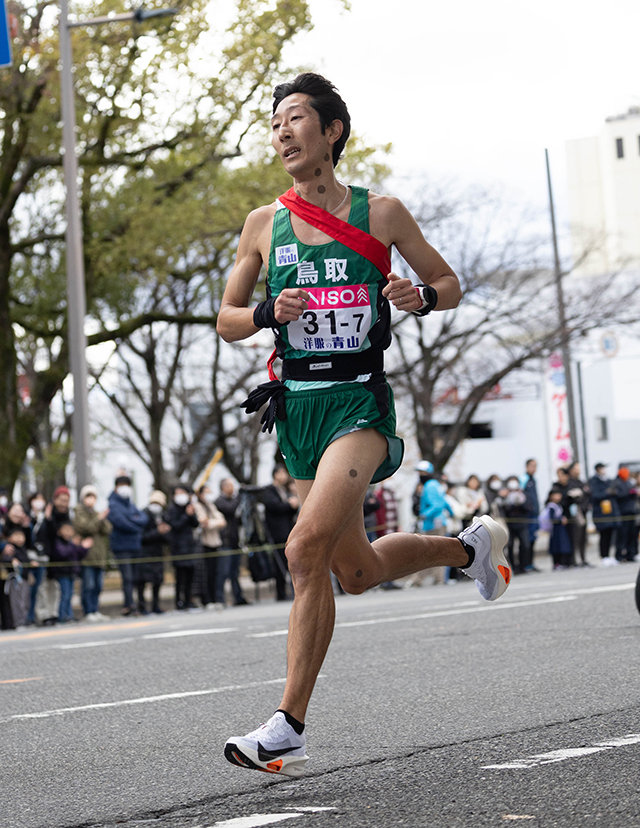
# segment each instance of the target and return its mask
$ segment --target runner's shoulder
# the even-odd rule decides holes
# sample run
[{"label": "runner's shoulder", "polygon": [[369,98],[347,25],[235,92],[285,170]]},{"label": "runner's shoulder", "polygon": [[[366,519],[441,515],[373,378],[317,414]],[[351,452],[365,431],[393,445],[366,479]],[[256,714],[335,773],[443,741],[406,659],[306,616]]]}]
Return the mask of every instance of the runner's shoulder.
[{"label": "runner's shoulder", "polygon": [[368,197],[369,203],[370,228],[373,235],[382,240],[388,245],[394,242],[397,231],[411,216],[410,212],[401,200],[394,196],[379,194],[369,191]]},{"label": "runner's shoulder", "polygon": [[245,223],[245,229],[249,232],[260,232],[266,229],[270,229],[276,210],[276,202],[270,204],[261,206],[251,211],[247,216]]},{"label": "runner's shoulder", "polygon": [[247,215],[242,232],[241,241],[239,249],[260,251],[263,259],[270,243],[273,222],[273,218],[276,208],[275,202],[268,205],[264,205],[253,210]]}]

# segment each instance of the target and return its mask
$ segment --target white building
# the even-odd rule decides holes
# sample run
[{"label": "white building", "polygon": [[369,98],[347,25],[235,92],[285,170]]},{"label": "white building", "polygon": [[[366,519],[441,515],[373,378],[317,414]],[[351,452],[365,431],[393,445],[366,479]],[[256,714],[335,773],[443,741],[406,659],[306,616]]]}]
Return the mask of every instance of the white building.
[{"label": "white building", "polygon": [[578,260],[585,248],[596,245],[598,249],[576,270],[584,274],[600,274],[622,269],[640,269],[640,107],[631,107],[626,114],[608,117],[599,135],[568,141],[566,147],[569,211],[570,226],[574,259]]},{"label": "white building", "polygon": [[[621,270],[640,287],[640,107],[633,107],[625,114],[608,118],[599,135],[566,142],[568,206],[574,268],[568,280],[600,277]],[[465,440],[449,463],[451,476],[461,479],[470,473],[519,473],[526,457],[537,457],[539,464],[540,495],[554,478],[556,468],[571,458],[566,406],[563,410],[563,372],[556,359],[555,365],[539,365],[538,382],[532,382],[530,374],[509,377],[509,386],[499,398],[483,402],[476,416],[478,438]],[[608,463],[612,476],[622,461],[640,469],[640,339],[622,331],[609,330],[596,333],[572,345],[572,370],[577,443],[584,476],[592,476],[595,462]],[[527,390],[513,392],[521,382]]]}]

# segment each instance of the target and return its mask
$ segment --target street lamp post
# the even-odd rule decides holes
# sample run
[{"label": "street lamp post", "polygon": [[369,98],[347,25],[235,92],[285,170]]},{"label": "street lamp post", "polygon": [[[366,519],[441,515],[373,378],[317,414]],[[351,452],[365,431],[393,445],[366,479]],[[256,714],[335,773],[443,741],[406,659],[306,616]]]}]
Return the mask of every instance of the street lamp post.
[{"label": "street lamp post", "polygon": [[561,352],[565,378],[566,397],[569,426],[569,434],[572,457],[573,462],[579,459],[578,447],[572,372],[570,344],[566,320],[566,309],[562,281],[562,277],[558,247],[554,204],[548,150],[545,148],[545,158],[553,250],[554,258],[554,275],[555,279],[559,322],[561,331]]},{"label": "street lamp post", "polygon": [[90,26],[121,21],[134,20],[139,22],[148,18],[173,15],[178,9],[172,8],[146,11],[141,7],[133,11],[117,15],[98,17],[82,21],[68,22],[68,0],[60,0],[60,15],[59,26],[61,69],[61,107],[63,126],[63,167],[66,196],[66,231],[65,235],[67,288],[68,338],[69,359],[74,389],[74,408],[72,418],[72,439],[76,463],[76,485],[78,489],[90,482],[90,446],[88,400],[88,377],[84,325],[86,313],[86,292],[83,245],[80,208],[78,194],[78,167],[75,137],[76,124],[71,41],[71,29],[81,26]]}]

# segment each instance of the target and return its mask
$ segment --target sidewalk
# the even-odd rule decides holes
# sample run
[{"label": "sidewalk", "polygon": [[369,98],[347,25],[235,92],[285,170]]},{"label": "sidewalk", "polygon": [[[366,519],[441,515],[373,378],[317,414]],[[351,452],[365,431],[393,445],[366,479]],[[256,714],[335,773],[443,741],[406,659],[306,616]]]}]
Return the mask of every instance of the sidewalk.
[{"label": "sidewalk", "polygon": [[[100,610],[103,614],[113,617],[119,617],[123,604],[120,573],[116,570],[107,570],[104,576],[103,589],[100,596]],[[248,601],[252,603],[275,600],[275,583],[273,579],[256,585],[247,573],[241,573],[239,579],[244,594]],[[163,610],[167,611],[175,609],[175,589],[172,572],[165,575],[165,581],[160,590],[160,605]],[[72,605],[77,617],[81,610],[81,605],[78,581],[76,581]],[[227,605],[233,604],[233,597],[227,585]],[[146,589],[147,606],[150,606],[150,587]]]}]

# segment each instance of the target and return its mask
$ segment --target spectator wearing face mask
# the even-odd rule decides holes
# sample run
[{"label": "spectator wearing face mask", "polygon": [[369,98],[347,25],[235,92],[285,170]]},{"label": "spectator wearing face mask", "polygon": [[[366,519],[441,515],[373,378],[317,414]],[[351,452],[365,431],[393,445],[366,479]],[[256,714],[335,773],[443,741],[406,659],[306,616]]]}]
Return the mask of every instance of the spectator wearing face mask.
[{"label": "spectator wearing face mask", "polygon": [[147,518],[147,523],[144,529],[142,541],[144,560],[139,564],[137,585],[138,597],[138,609],[143,614],[147,614],[147,607],[145,597],[145,589],[147,584],[151,584],[152,596],[151,611],[157,615],[163,612],[160,605],[160,591],[164,577],[164,563],[163,558],[171,529],[165,518],[165,511],[167,499],[162,491],[156,490],[150,495],[148,506],[143,510]]},{"label": "spectator wearing face mask", "polygon": [[111,549],[117,561],[122,580],[123,602],[122,615],[127,616],[135,614],[136,610],[133,594],[133,588],[135,577],[135,561],[141,554],[143,530],[147,523],[147,516],[135,506],[131,499],[132,492],[131,479],[128,475],[122,474],[115,478],[115,487],[108,500],[109,508],[109,520],[112,525],[112,532],[110,537]]},{"label": "spectator wearing face mask", "polygon": [[635,562],[638,554],[638,528],[636,524],[636,516],[640,510],[638,492],[635,479],[631,475],[628,467],[620,464],[616,477],[613,481],[612,487],[620,515],[620,521],[616,536],[616,559],[620,561]]},{"label": "spectator wearing face mask", "polygon": [[36,610],[41,586],[46,575],[46,565],[49,561],[49,557],[46,551],[40,535],[45,518],[46,498],[42,492],[35,492],[28,498],[28,511],[30,522],[33,554],[38,565],[32,567],[31,572],[30,594],[26,625],[33,625],[36,621]]},{"label": "spectator wearing face mask", "polygon": [[195,609],[192,599],[192,589],[197,553],[195,532],[199,524],[194,505],[192,504],[190,489],[182,483],[173,488],[172,501],[167,511],[166,520],[171,528],[169,535],[169,544],[175,570],[175,604],[177,609],[182,610]]},{"label": "spectator wearing face mask", "polygon": [[203,571],[202,602],[205,607],[211,609],[215,608],[222,609],[225,604],[223,589],[218,589],[218,555],[222,545],[222,541],[220,532],[226,525],[226,520],[215,504],[215,495],[206,484],[199,487],[195,504],[195,509],[201,529],[201,540],[203,555]]},{"label": "spectator wearing face mask", "polygon": [[112,527],[108,519],[109,509],[99,511],[96,510],[97,490],[93,485],[85,485],[80,492],[80,498],[74,513],[73,526],[81,539],[90,538],[94,541],[88,550],[81,569],[82,590],[81,599],[85,619],[91,623],[105,621],[108,617],[99,612],[99,600],[103,583],[103,574],[108,562],[109,554],[109,537]]},{"label": "spectator wearing face mask", "polygon": [[216,593],[224,595],[225,583],[229,579],[235,605],[245,605],[249,603],[243,593],[239,578],[239,566],[240,562],[239,547],[239,511],[240,499],[233,481],[229,478],[224,478],[220,484],[220,493],[214,503],[225,518],[226,524],[221,533],[222,551],[230,553],[219,555],[217,562],[217,576]]},{"label": "spectator wearing face mask", "polygon": [[[65,486],[61,485],[55,489],[51,502],[47,503],[44,510],[44,516],[34,540],[35,544],[40,545],[43,555],[50,561],[54,559],[54,549],[58,535],[58,530],[61,524],[70,522],[71,518],[69,509],[70,501],[70,490]],[[39,589],[35,610],[37,618],[46,626],[57,624],[58,618],[60,595],[60,582],[53,574],[53,568],[48,566],[46,575]]]},{"label": "spectator wearing face mask", "polygon": [[[505,481],[506,492],[502,500],[502,507],[507,523],[509,533],[508,550],[508,557],[514,574],[520,574],[531,571],[538,571],[532,564],[532,550],[530,542],[529,520],[530,512],[527,497],[521,486],[517,476],[511,475]],[[518,553],[517,558],[515,552],[517,542]]]}]

